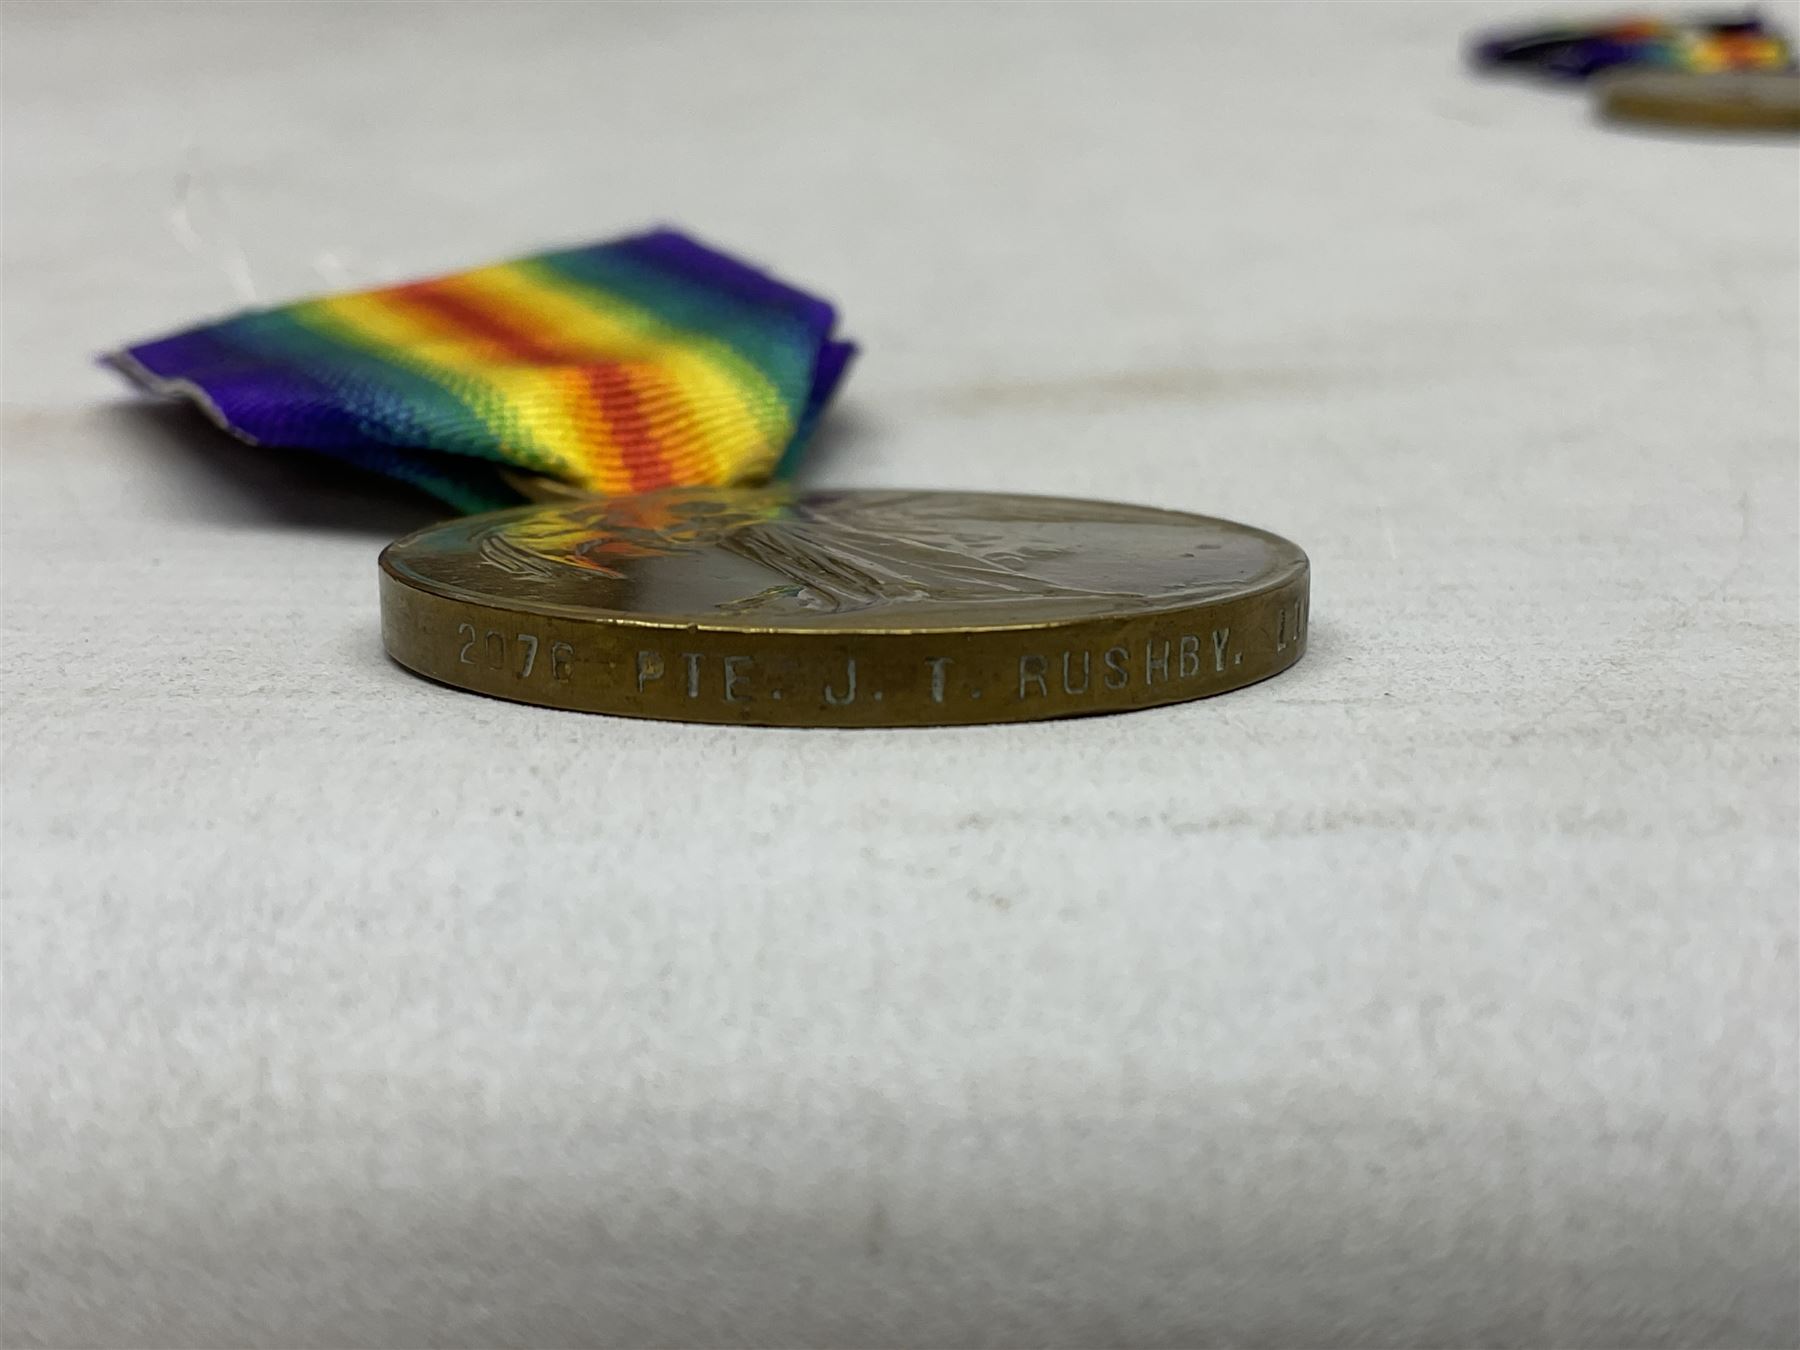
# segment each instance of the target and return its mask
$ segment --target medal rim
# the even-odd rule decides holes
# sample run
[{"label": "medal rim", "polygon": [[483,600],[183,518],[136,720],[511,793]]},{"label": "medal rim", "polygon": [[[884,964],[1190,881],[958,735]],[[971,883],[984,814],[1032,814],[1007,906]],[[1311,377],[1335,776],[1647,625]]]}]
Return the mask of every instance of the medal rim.
[{"label": "medal rim", "polygon": [[1297,575],[1310,574],[1310,558],[1296,543],[1274,532],[1227,518],[1119,500],[1046,494],[996,492],[980,489],[863,488],[809,488],[795,495],[870,492],[968,497],[1027,498],[1068,505],[1106,507],[1155,512],[1176,520],[1259,537],[1288,557],[1228,593],[1198,601],[1174,599],[1162,604],[1148,603],[1126,611],[1006,621],[983,621],[934,626],[887,623],[800,624],[702,616],[665,617],[640,611],[581,606],[477,591],[420,574],[400,560],[407,547],[426,536],[478,520],[493,520],[559,509],[569,503],[535,502],[427,525],[398,538],[383,548],[377,560],[381,573],[397,585],[424,591],[449,601],[505,611],[609,627],[731,635],[771,635],[797,639],[1055,631],[1071,627],[1202,612],[1209,607],[1250,599],[1291,585]]},{"label": "medal rim", "polygon": [[[870,623],[801,626],[726,615],[717,622],[480,595],[453,583],[433,583],[396,564],[396,556],[415,538],[476,519],[468,516],[415,531],[383,549],[379,571],[383,644],[395,664],[440,686],[553,710],[705,725],[833,729],[978,726],[1106,715],[1205,699],[1260,683],[1293,667],[1307,651],[1311,564],[1303,549],[1281,535],[1228,519],[1132,503],[1038,494],[1057,503],[1143,512],[1259,537],[1275,547],[1265,570],[1218,593],[1107,611],[947,626]],[[1028,494],[941,490],[950,496],[1019,498]],[[498,516],[553,509],[539,503],[486,514]],[[1071,659],[1081,657],[1082,688],[1073,687]],[[574,672],[556,673],[559,650]],[[901,489],[841,489],[885,494]]]}]

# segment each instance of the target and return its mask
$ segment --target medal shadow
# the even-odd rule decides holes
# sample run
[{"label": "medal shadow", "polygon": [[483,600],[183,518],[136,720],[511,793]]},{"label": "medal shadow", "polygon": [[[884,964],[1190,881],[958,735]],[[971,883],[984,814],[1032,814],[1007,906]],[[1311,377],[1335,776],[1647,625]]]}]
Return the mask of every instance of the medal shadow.
[{"label": "medal shadow", "polygon": [[262,446],[238,440],[183,404],[136,401],[108,404],[98,411],[110,441],[152,460],[166,487],[156,504],[180,520],[232,526],[363,535],[384,542],[459,512],[413,486],[319,452]]}]

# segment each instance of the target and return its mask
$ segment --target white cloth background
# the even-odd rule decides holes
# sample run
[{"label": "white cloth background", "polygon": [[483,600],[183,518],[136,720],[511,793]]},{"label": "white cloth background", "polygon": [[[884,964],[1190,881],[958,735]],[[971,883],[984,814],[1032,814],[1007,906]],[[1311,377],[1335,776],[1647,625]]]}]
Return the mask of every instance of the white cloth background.
[{"label": "white cloth background", "polygon": [[[1800,173],[1793,147],[1607,130],[1575,94],[1475,81],[1459,67],[1460,37],[1505,7],[638,7],[466,5],[9,4],[4,11],[6,1345],[1790,1345],[1800,1340],[1796,1101],[1797,525]],[[386,662],[377,642],[375,552],[430,507],[131,407],[90,354],[241,305],[448,269],[670,220],[836,297],[866,352],[806,471],[815,482],[1038,490],[1136,499],[1242,518],[1299,540],[1315,561],[1313,650],[1290,675],[1225,699],[1139,715],[991,730],[813,733],[638,724],[487,702],[419,681]]]}]

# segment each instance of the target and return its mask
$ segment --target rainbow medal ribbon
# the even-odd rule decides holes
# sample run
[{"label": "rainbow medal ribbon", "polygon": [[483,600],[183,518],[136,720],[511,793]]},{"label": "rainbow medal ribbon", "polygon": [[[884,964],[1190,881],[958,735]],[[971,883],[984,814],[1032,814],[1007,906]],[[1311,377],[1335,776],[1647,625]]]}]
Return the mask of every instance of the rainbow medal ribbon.
[{"label": "rainbow medal ribbon", "polygon": [[519,501],[509,467],[580,489],[614,495],[672,485],[730,485],[763,481],[795,458],[845,373],[856,348],[836,336],[833,306],[673,230],[659,230],[584,247],[551,252],[410,284],[336,295],[238,315],[114,352],[103,359],[150,393],[189,397],[232,434],[251,443],[325,453],[418,485],[464,511]]},{"label": "rainbow medal ribbon", "polygon": [[1651,15],[1480,34],[1470,46],[1470,59],[1478,68],[1529,73],[1552,79],[1580,81],[1622,70],[1656,70],[1697,74],[1789,71],[1795,67],[1794,45],[1783,31],[1752,13],[1740,16],[1673,19]]}]

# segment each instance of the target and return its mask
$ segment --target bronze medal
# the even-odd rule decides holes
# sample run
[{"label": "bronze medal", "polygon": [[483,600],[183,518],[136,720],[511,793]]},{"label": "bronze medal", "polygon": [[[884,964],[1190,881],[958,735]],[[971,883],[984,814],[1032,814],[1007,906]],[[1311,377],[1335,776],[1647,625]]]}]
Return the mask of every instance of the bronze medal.
[{"label": "bronze medal", "polygon": [[435,525],[392,544],[381,556],[382,627],[388,652],[406,668],[460,689],[559,708],[684,721],[797,726],[902,726],[1017,721],[1144,708],[1219,694],[1275,675],[1300,659],[1307,639],[1309,564],[1302,550],[1277,536],[1229,521],[1145,507],[1047,497],[951,492],[805,491],[779,485],[753,489],[689,489],[527,506]]},{"label": "bronze medal", "polygon": [[1769,132],[1800,130],[1800,74],[1768,72],[1697,74],[1652,71],[1623,73],[1608,78],[1599,86],[1602,113],[1615,120],[1685,127],[1699,130]]}]

